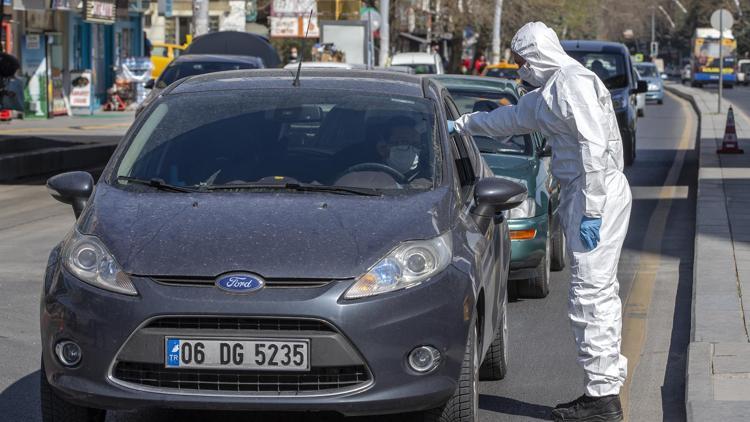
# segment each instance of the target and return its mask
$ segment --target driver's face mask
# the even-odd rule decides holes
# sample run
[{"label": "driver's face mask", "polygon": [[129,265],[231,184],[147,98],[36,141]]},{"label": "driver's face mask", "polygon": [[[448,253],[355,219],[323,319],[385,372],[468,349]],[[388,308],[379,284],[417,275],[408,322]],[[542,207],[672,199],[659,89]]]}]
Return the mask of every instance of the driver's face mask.
[{"label": "driver's face mask", "polygon": [[528,61],[518,69],[518,73],[520,78],[525,82],[534,87],[538,87],[543,85],[540,80],[538,80],[534,72],[531,68]]},{"label": "driver's face mask", "polygon": [[403,174],[416,169],[419,163],[419,148],[411,145],[400,145],[390,147],[387,159],[387,164],[396,170]]}]

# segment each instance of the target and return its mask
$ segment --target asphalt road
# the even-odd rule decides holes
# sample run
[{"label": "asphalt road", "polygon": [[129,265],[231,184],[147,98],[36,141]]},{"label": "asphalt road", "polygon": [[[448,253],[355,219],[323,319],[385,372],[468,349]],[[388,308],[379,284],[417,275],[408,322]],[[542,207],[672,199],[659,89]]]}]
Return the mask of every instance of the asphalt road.
[{"label": "asphalt road", "polygon": [[[684,374],[687,343],[689,339],[695,197],[696,156],[693,150],[695,116],[684,102],[668,97],[663,106],[649,105],[638,127],[638,156],[635,165],[626,171],[632,187],[634,200],[630,228],[619,267],[620,293],[624,303],[624,330],[623,351],[629,359],[631,377],[623,396],[632,420],[684,420]],[[0,287],[0,419],[9,422],[40,421],[38,385],[39,369],[38,298],[42,276],[49,249],[63,237],[73,222],[71,209],[50,199],[41,183],[0,185]],[[510,304],[510,373],[504,381],[481,383],[481,421],[516,421],[545,419],[556,402],[572,400],[583,392],[582,373],[575,362],[575,349],[566,316],[568,273],[553,273],[551,294],[543,300],[523,300]],[[155,410],[134,412],[110,412],[107,422],[186,421],[333,421],[342,419],[335,415],[223,414]],[[372,417],[367,420],[411,420],[406,416]]]}]

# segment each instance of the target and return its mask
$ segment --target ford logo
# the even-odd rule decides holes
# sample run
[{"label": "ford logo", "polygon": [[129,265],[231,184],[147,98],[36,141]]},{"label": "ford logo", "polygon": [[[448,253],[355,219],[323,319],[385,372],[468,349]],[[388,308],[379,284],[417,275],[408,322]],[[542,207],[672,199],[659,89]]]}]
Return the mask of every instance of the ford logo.
[{"label": "ford logo", "polygon": [[243,274],[229,274],[222,276],[216,280],[215,285],[221,289],[233,293],[250,293],[259,290],[264,287],[265,282],[261,277],[249,274]]}]

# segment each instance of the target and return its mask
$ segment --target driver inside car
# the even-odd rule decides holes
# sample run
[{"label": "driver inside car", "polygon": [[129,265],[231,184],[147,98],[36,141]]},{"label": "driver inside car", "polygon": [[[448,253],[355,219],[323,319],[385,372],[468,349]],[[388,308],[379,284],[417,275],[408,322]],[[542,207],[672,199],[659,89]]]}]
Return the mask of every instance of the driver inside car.
[{"label": "driver inside car", "polygon": [[405,179],[410,181],[417,175],[421,151],[420,144],[421,137],[419,132],[415,128],[416,124],[413,120],[407,117],[396,117],[390,121],[384,137],[377,144],[376,148],[384,163],[395,170],[404,175]]}]

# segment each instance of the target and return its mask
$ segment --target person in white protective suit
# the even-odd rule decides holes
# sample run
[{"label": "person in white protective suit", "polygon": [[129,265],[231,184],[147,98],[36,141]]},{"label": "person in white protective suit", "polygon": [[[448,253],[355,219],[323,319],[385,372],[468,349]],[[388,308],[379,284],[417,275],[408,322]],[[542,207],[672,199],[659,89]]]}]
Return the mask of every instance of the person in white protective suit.
[{"label": "person in white protective suit", "polygon": [[516,62],[520,65],[519,74],[524,81],[538,88],[522,96],[516,106],[501,107],[493,111],[469,114],[448,125],[451,130],[492,137],[502,137],[538,131],[545,135],[552,149],[551,169],[562,186],[560,211],[570,262],[569,316],[578,350],[578,362],[585,371],[585,394],[574,401],[558,405],[551,414],[555,420],[572,421],[585,420],[614,421],[623,419],[619,395],[627,374],[627,359],[621,355],[621,302],[618,294],[617,265],[628,227],[631,205],[631,193],[623,169],[622,143],[609,92],[598,77],[564,52],[554,31],[540,21],[524,25],[513,38],[511,48]]}]

